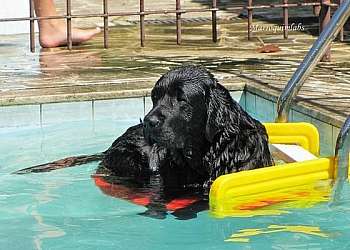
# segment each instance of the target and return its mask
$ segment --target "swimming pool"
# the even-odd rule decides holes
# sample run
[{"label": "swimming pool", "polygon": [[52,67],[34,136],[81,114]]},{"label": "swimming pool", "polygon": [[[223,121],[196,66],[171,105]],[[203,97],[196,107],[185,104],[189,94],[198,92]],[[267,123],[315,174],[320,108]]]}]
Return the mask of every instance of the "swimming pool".
[{"label": "swimming pool", "polygon": [[[268,216],[260,216],[248,218],[229,218],[221,219],[213,218],[208,211],[199,212],[196,219],[179,220],[170,213],[162,220],[139,215],[146,210],[143,206],[136,205],[122,199],[113,198],[102,193],[91,177],[98,163],[92,163],[77,167],[60,170],[54,172],[29,175],[11,175],[10,173],[21,168],[72,155],[94,153],[106,149],[120,133],[130,126],[137,123],[151,105],[148,98],[135,98],[103,101],[20,106],[0,108],[0,117],[0,249],[175,249],[328,249],[333,248],[349,250],[350,222],[350,188],[346,187],[344,199],[338,206],[329,206],[325,203],[306,209],[289,210],[287,214]],[[285,226],[296,226],[315,227],[319,233],[310,234],[297,232],[301,230],[280,230]],[[253,105],[245,105],[247,100],[241,99],[241,103],[250,112]],[[232,234],[242,235],[237,241],[229,241]],[[237,99],[242,97],[242,92],[232,94]],[[270,111],[266,110],[267,118]]]}]

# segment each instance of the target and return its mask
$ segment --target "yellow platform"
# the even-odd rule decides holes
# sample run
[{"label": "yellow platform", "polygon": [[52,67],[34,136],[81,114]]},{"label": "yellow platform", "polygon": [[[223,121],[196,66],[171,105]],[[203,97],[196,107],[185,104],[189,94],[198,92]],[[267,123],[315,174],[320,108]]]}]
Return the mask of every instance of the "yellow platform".
[{"label": "yellow platform", "polygon": [[[210,210],[214,216],[222,217],[229,216],[248,216],[274,214],[279,214],[285,212],[283,209],[293,207],[308,207],[322,201],[327,201],[329,197],[331,189],[331,182],[334,178],[335,173],[334,158],[330,157],[328,158],[317,158],[313,160],[283,164],[274,166],[224,175],[216,179],[212,185],[210,192],[209,199]],[[273,144],[277,143],[282,144],[295,144],[300,146],[314,155],[319,157],[319,135],[316,127],[308,123],[266,123],[265,126],[269,135],[269,143]]]}]

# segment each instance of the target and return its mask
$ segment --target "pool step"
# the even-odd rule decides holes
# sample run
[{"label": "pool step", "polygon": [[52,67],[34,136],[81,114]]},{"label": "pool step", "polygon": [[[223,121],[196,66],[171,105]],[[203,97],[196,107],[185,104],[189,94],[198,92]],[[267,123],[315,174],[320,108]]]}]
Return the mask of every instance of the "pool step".
[{"label": "pool step", "polygon": [[273,155],[274,159],[278,161],[281,160],[286,163],[298,162],[317,159],[317,157],[302,147],[298,145],[286,144],[271,144],[270,147],[271,151]]}]

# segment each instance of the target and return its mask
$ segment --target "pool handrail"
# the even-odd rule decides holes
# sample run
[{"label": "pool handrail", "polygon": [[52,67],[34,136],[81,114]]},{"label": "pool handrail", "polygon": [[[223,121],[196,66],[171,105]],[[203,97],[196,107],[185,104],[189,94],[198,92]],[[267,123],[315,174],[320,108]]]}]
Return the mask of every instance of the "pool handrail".
[{"label": "pool handrail", "polygon": [[292,102],[294,98],[298,93],[305,81],[309,76],[326,51],[330,44],[336,37],[338,33],[343,26],[350,15],[350,0],[344,0],[336,11],[328,24],[314,43],[312,47],[287,84],[278,99],[277,106],[277,114],[276,122],[288,122],[288,117]]},{"label": "pool handrail", "polygon": [[348,116],[338,135],[335,150],[335,156],[337,167],[337,180],[341,181],[345,181],[348,179],[349,163],[350,140],[350,116]]}]

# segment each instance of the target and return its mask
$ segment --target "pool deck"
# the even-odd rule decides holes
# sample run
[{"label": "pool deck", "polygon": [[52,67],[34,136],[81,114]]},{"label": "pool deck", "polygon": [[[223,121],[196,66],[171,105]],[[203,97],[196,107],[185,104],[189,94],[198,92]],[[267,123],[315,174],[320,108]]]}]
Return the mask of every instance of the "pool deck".
[{"label": "pool deck", "polygon": [[[273,53],[258,53],[257,48],[261,46],[257,38],[247,42],[246,31],[246,20],[238,17],[238,13],[229,13],[223,12],[218,26],[219,38],[217,43],[211,42],[211,24],[205,21],[196,22],[196,15],[191,15],[192,22],[183,23],[183,37],[181,46],[176,45],[175,24],[171,15],[162,17],[165,24],[160,25],[150,24],[146,25],[146,47],[140,47],[138,26],[134,18],[116,18],[111,20],[112,26],[110,32],[110,49],[103,49],[103,34],[80,46],[75,46],[71,52],[65,48],[39,49],[38,43],[36,53],[30,53],[28,34],[0,36],[0,106],[40,103],[90,100],[149,95],[150,90],[159,76],[172,67],[186,63],[202,64],[212,71],[222,83],[232,90],[247,90],[274,101],[290,78],[316,38],[313,34],[317,31],[317,23],[310,21],[303,23],[304,31],[290,31],[289,39],[283,40],[281,32],[261,31],[255,33],[255,37],[259,36],[266,44],[278,45],[282,51]],[[350,112],[350,47],[348,43],[335,42],[332,47],[332,62],[320,63],[302,88],[296,100],[295,109],[336,126],[340,127]],[[78,21],[77,25],[84,27],[98,25],[102,20],[85,19],[89,21]],[[268,19],[254,19],[254,23],[263,27],[274,26]],[[187,1],[190,7],[204,7],[201,1]],[[88,0],[84,8],[97,6],[93,0]],[[118,2],[124,6],[127,0]],[[209,13],[201,16],[209,18]],[[349,39],[348,32],[345,37]],[[76,1],[77,7],[80,1]]]}]

